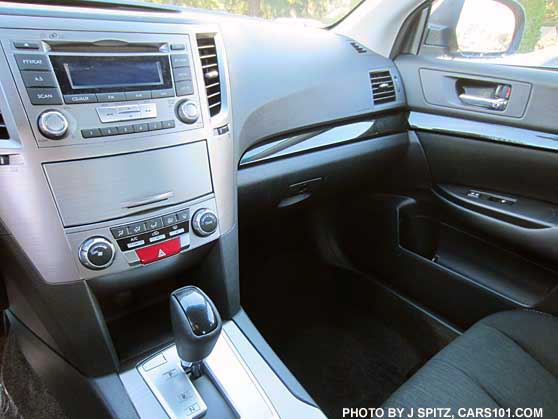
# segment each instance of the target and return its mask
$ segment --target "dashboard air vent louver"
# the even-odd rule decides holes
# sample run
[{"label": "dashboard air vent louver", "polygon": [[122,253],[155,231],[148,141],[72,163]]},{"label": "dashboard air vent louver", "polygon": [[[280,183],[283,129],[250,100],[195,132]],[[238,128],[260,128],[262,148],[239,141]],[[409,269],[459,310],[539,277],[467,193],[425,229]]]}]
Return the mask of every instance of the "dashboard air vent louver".
[{"label": "dashboard air vent louver", "polygon": [[8,140],[9,138],[9,136],[5,122],[2,115],[1,111],[0,110],[0,140]]},{"label": "dashboard air vent louver", "polygon": [[370,79],[372,91],[372,94],[374,105],[378,105],[388,103],[396,100],[396,96],[394,83],[390,71],[384,71],[370,72]]},{"label": "dashboard air vent louver", "polygon": [[218,63],[217,50],[214,36],[210,35],[197,35],[197,41],[199,54],[203,73],[210,113],[211,117],[217,115],[221,109],[221,90],[220,77]]},{"label": "dashboard air vent louver", "polygon": [[368,50],[363,46],[357,42],[355,41],[351,41],[350,44],[359,54],[363,54],[368,52]]}]

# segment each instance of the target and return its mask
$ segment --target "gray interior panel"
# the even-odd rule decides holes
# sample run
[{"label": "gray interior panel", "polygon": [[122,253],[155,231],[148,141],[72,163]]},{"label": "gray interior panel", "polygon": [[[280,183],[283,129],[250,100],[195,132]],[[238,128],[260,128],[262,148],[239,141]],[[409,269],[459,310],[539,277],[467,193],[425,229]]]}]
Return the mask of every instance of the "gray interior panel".
[{"label": "gray interior panel", "polygon": [[[241,26],[235,22],[224,22],[221,26],[228,56],[234,124],[234,132],[237,143],[235,154],[237,162],[248,148],[263,139],[287,131],[330,121],[397,107],[405,104],[405,95],[399,81],[399,75],[390,60],[372,53],[358,54],[347,39],[328,31],[290,26],[287,31],[284,25],[256,20],[244,20]],[[374,106],[368,72],[376,69],[391,69],[398,89],[396,102]]]},{"label": "gray interior panel", "polygon": [[[62,218],[66,227],[99,222],[121,217],[154,208],[176,204],[197,198],[212,192],[211,177],[207,155],[206,143],[202,141],[182,146],[146,152],[94,159],[45,164],[45,170]],[[155,174],[148,169],[153,161],[164,161],[165,165]]]}]

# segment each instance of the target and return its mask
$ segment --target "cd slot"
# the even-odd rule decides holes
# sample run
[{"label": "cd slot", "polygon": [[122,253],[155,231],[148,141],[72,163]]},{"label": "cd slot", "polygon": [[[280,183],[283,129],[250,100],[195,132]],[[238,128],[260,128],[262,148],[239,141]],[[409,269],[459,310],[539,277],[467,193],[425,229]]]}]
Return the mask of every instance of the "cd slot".
[{"label": "cd slot", "polygon": [[132,43],[116,40],[101,40],[94,42],[79,42],[49,41],[48,44],[52,52],[59,52],[78,53],[82,52],[93,53],[156,53],[164,51],[167,44],[165,43]]}]

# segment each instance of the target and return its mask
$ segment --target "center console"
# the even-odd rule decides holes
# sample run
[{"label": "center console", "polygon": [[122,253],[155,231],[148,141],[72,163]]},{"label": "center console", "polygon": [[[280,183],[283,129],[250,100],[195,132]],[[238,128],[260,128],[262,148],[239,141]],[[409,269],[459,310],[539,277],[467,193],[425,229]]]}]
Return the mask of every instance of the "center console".
[{"label": "center console", "polygon": [[[199,247],[217,239],[223,230],[230,230],[232,222],[219,223],[219,212],[231,211],[231,191],[217,197],[217,189],[233,189],[233,184],[229,179],[227,186],[218,180],[230,175],[233,168],[221,165],[229,162],[232,146],[226,103],[227,97],[224,54],[218,52],[215,35],[190,33],[175,34],[80,31],[7,30],[2,44],[41,159],[41,165],[81,279],[89,279],[124,272],[132,268],[153,263]],[[196,48],[197,37],[214,40],[212,44],[203,43],[203,48]],[[12,162],[23,156],[15,149],[10,151]],[[208,103],[207,97],[217,95],[223,103]],[[218,146],[213,143],[220,137],[226,137]],[[59,278],[45,278],[54,282],[64,282]]]},{"label": "center console", "polygon": [[[69,7],[59,7],[42,14],[27,9],[19,12],[0,7],[0,115],[9,136],[0,139],[0,219],[6,231],[0,230],[0,257],[8,262],[1,267],[10,300],[9,316],[35,346],[28,354],[47,353],[87,382],[70,396],[54,371],[32,354],[27,359],[67,409],[81,415],[83,398],[116,417],[119,406],[130,405],[128,417],[215,418],[324,417],[316,407],[292,390],[294,379],[255,330],[247,331],[235,317],[240,314],[236,198],[236,171],[226,54],[218,26],[162,15],[91,12],[86,17]],[[196,284],[210,295],[223,319],[222,332],[208,355],[194,363],[193,373],[180,362],[180,334],[171,335],[168,299],[171,290]],[[114,385],[100,386],[100,380]]]}]

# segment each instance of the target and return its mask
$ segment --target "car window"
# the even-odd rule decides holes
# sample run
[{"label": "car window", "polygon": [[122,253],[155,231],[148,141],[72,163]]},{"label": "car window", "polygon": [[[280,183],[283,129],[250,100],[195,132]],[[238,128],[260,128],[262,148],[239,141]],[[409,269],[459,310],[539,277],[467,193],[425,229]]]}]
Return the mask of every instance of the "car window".
[{"label": "car window", "polygon": [[501,64],[548,68],[558,68],[558,0],[436,0],[432,5],[429,26],[424,45],[442,47],[437,50],[439,57],[463,60],[471,60]]},{"label": "car window", "polygon": [[148,2],[223,11],[231,13],[258,17],[277,21],[282,23],[316,27],[325,27],[335,23],[344,17],[360,4],[361,0],[145,0]]}]

